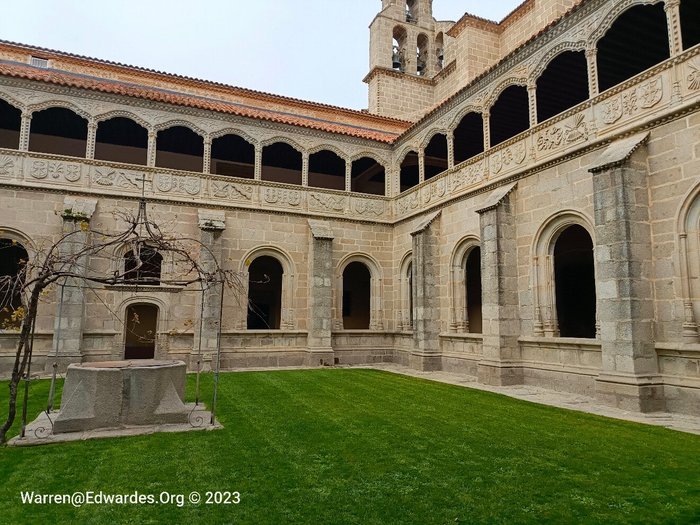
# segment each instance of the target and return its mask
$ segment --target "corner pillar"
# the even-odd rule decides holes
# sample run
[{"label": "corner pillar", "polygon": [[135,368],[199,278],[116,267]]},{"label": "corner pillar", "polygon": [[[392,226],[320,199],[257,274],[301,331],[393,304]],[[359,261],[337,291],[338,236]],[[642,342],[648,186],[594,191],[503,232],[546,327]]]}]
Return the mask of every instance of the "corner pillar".
[{"label": "corner pillar", "polygon": [[518,338],[520,331],[518,301],[516,233],[514,211],[514,193],[515,183],[496,189],[486,202],[486,206],[476,211],[480,217],[483,327],[482,359],[478,365],[478,381],[483,384],[504,386],[522,383],[522,370],[518,364],[519,356]]}]

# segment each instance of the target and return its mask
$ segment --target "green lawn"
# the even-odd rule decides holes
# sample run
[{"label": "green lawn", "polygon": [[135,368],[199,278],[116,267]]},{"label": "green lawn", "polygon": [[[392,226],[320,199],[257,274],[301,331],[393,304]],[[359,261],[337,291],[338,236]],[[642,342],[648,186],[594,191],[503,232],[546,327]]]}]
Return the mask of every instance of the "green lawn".
[{"label": "green lawn", "polygon": [[[221,376],[218,414],[225,428],[219,431],[164,434],[34,447],[0,449],[0,523],[166,523],[309,524],[600,523],[700,523],[700,436],[536,405],[488,393],[376,371],[323,369],[317,370],[235,373]],[[213,491],[240,491],[242,501],[237,505],[87,506],[77,509],[67,505],[22,505],[20,490],[57,494],[91,490],[112,493],[183,493]],[[45,405],[48,381],[32,384],[32,416]],[[211,375],[203,378],[207,402],[211,391]],[[7,395],[5,382],[0,391],[3,414]]]}]

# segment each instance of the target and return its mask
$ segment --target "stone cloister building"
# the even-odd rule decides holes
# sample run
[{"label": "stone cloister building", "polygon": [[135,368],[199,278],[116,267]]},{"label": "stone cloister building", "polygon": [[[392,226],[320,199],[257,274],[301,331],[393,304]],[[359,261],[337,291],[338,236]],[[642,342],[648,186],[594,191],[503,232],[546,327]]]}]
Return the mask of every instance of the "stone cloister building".
[{"label": "stone cloister building", "polygon": [[[632,410],[700,413],[700,4],[695,0],[527,0],[498,24],[466,14],[457,23],[433,20],[431,0],[384,0],[370,28],[369,110],[359,112],[7,42],[0,47],[0,274],[17,272],[17,263],[86,219],[103,229],[117,229],[113,211],[135,209],[144,190],[152,218],[183,236],[201,239],[228,269],[240,271],[247,286],[244,298],[225,296],[221,345],[223,368],[397,362],[422,370],[450,370],[489,384],[527,384],[597,396],[601,401]],[[97,287],[77,282],[43,302],[37,325],[34,368],[60,363],[155,356],[182,359],[194,367],[200,334],[208,361],[215,347],[219,300],[193,291],[159,283],[169,270],[167,259],[153,253],[148,264],[126,284]],[[0,334],[0,368],[9,371],[17,335],[10,330]],[[128,271],[131,256],[126,246],[114,259]],[[138,327],[129,324],[134,312],[142,319]]]}]

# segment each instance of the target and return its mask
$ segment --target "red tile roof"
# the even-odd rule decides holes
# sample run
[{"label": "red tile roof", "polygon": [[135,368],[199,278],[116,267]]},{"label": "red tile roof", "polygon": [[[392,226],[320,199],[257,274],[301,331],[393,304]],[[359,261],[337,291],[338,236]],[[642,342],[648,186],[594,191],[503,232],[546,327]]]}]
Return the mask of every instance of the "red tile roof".
[{"label": "red tile roof", "polygon": [[[212,82],[154,71],[30,46],[0,41],[0,56],[6,58],[0,61],[0,75],[140,98],[182,106],[210,110],[218,112],[367,139],[390,144],[402,132],[410,126],[409,122],[349,109],[300,100]],[[17,60],[29,61],[31,55],[51,60],[52,67],[48,69],[38,68]]]}]

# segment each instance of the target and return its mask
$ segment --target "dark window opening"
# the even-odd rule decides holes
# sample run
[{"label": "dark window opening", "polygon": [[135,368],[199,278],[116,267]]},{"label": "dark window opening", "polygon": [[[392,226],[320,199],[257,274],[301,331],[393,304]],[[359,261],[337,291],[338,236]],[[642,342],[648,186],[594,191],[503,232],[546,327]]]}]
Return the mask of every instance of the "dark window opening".
[{"label": "dark window opening", "polygon": [[556,241],[554,251],[554,260],[556,303],[560,337],[596,338],[596,300],[593,249],[592,240],[586,229],[578,225],[571,225],[561,233]]},{"label": "dark window opening", "polygon": [[418,153],[411,151],[406,154],[400,166],[400,192],[403,192],[419,184],[419,164]]},{"label": "dark window opening", "polygon": [[212,141],[211,162],[211,173],[218,175],[233,176],[242,178],[253,179],[255,172],[255,147],[240,136],[232,134],[228,134],[221,137],[216,138]]},{"label": "dark window opening", "polygon": [[467,319],[470,333],[482,333],[482,295],[481,272],[481,255],[479,247],[475,247],[470,252],[467,258],[465,266],[465,275]]},{"label": "dark window opening", "polygon": [[262,157],[262,164],[261,179],[267,181],[292,184],[301,185],[302,181],[302,154],[291,146],[282,142],[277,142],[263,148]]},{"label": "dark window opening", "polygon": [[124,359],[153,359],[155,356],[155,351],[157,332],[158,307],[150,304],[134,304],[127,307],[126,311],[125,328],[125,350]]},{"label": "dark window opening", "polygon": [[537,122],[542,122],[573,107],[589,98],[588,81],[588,67],[584,52],[567,51],[560,54],[550,61],[545,70],[537,81],[536,97],[537,103]]},{"label": "dark window opening", "polygon": [[37,112],[32,115],[30,132],[29,149],[31,151],[77,157],[85,157],[87,141],[87,120],[81,117],[69,109],[54,107]]},{"label": "dark window opening", "polygon": [[406,22],[412,23],[416,23],[418,20],[417,5],[417,0],[406,0]]},{"label": "dark window opening", "polygon": [[441,31],[437,36],[435,42],[435,53],[437,60],[437,64],[438,70],[442,70],[444,62],[444,37]]},{"label": "dark window opening", "polygon": [[148,246],[143,245],[133,250],[128,251],[125,256],[124,277],[124,283],[145,284],[158,285],[161,279],[162,257],[156,250]]},{"label": "dark window opening", "polygon": [[156,166],[159,167],[189,171],[202,172],[203,168],[204,142],[203,137],[186,127],[182,126],[175,126],[158,132],[156,142]]},{"label": "dark window opening", "polygon": [[446,135],[438,133],[433,136],[425,149],[424,156],[425,181],[447,170],[448,166],[448,152],[447,139]]},{"label": "dark window opening", "polygon": [[19,144],[21,124],[21,111],[0,98],[0,148],[19,149]]},{"label": "dark window opening", "polygon": [[257,258],[250,264],[249,271],[248,307],[247,329],[280,329],[283,268],[278,260],[270,256],[262,256]]},{"label": "dark window opening", "polygon": [[464,116],[457,127],[454,132],[454,159],[456,165],[479,154],[484,151],[484,132],[483,117],[481,113],[470,112]]},{"label": "dark window opening", "polygon": [[370,324],[370,302],[371,294],[370,290],[371,280],[370,272],[366,265],[360,262],[352,262],[345,269],[343,273],[343,296],[342,307],[343,325],[344,329],[368,329]]},{"label": "dark window opening", "polygon": [[121,117],[116,117],[99,123],[96,132],[95,159],[142,165],[147,165],[148,132],[145,128],[129,118]]},{"label": "dark window opening", "polygon": [[309,164],[308,185],[311,187],[341,190],[345,190],[345,173],[346,165],[345,160],[332,151],[326,150],[322,150],[309,156]]},{"label": "dark window opening", "polygon": [[683,0],[680,5],[681,33],[682,31],[683,48],[688,49],[700,43],[700,2],[697,0]]},{"label": "dark window opening", "polygon": [[428,68],[429,66],[428,61],[429,55],[428,51],[429,41],[428,37],[424,34],[419,34],[417,39],[416,62],[417,74],[421,76],[425,76],[428,72]]},{"label": "dark window opening", "polygon": [[21,308],[23,304],[22,300],[21,289],[24,283],[28,254],[25,248],[15,241],[8,239],[0,239],[0,331],[8,329],[12,330],[19,329],[24,317]]},{"label": "dark window opening", "polygon": [[602,92],[652,67],[670,57],[667,22],[663,2],[653,5],[639,5],[632,7],[621,14],[597,44],[597,61],[599,84],[599,91]]},{"label": "dark window opening", "polygon": [[529,127],[529,99],[527,89],[522,86],[509,86],[500,95],[498,99],[491,109],[490,114],[490,146],[495,146],[528,129]]},{"label": "dark window opening", "polygon": [[373,159],[368,157],[363,157],[353,162],[351,169],[351,190],[355,192],[379,195],[385,195],[385,167]]}]

